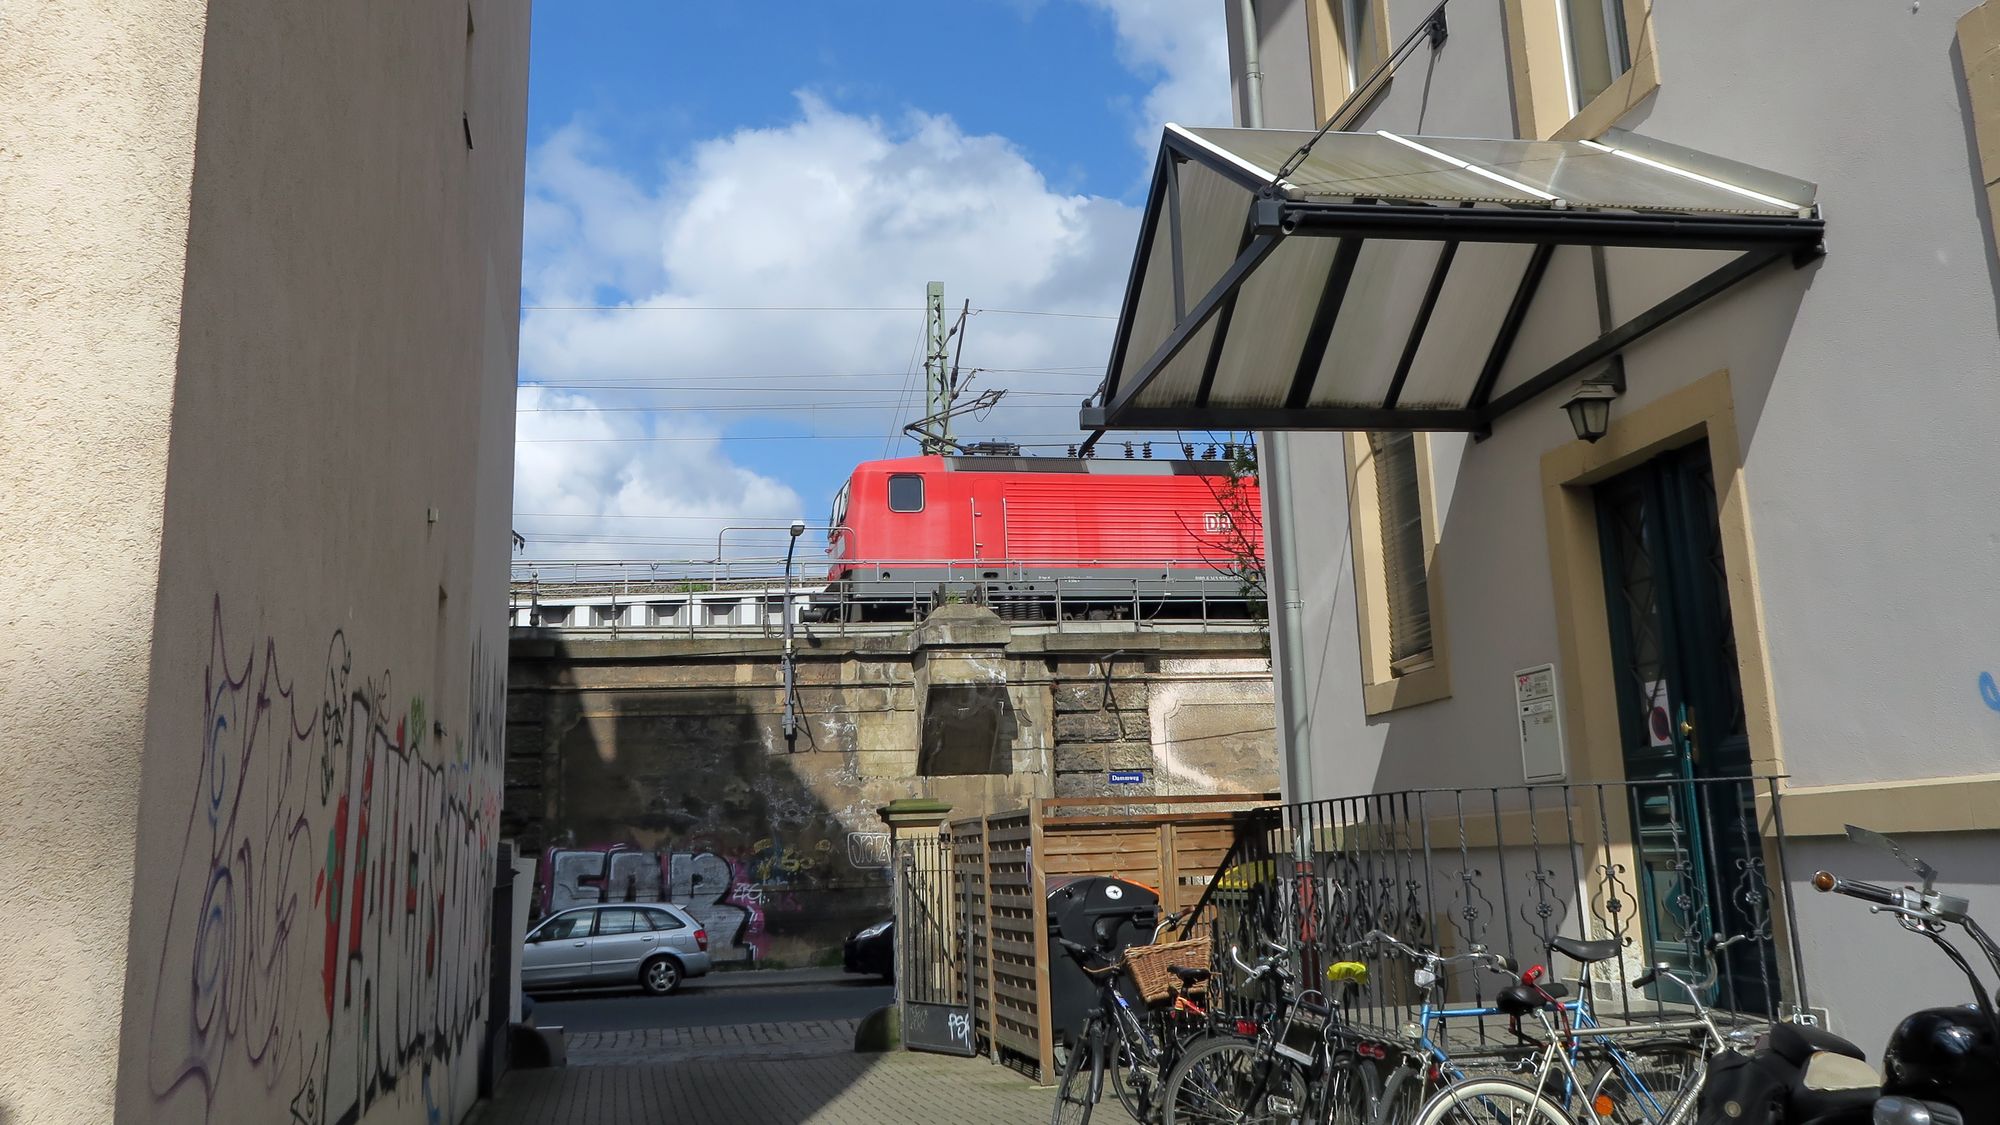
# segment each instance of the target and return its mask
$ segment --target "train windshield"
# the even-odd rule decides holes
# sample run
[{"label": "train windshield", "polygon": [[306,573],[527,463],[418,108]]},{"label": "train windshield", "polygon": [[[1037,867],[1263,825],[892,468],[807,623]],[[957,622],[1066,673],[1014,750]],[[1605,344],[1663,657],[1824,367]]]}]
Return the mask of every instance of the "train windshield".
[{"label": "train windshield", "polygon": [[834,499],[828,523],[828,542],[833,542],[838,536],[845,521],[850,484],[844,484]]}]

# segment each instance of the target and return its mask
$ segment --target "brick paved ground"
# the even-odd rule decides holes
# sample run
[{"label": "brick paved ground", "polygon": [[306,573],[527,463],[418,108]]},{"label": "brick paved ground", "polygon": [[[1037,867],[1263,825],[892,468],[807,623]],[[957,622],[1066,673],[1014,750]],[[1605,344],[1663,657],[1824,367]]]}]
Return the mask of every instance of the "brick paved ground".
[{"label": "brick paved ground", "polygon": [[572,1067],[691,1061],[722,1058],[761,1060],[802,1058],[851,1052],[859,1019],[849,1019],[577,1033],[566,1036],[569,1063]]},{"label": "brick paved ground", "polygon": [[[1036,1125],[1049,1119],[1053,1095],[1010,1070],[986,1062],[900,1051],[866,1055],[844,1051],[781,1059],[708,1056],[681,1062],[575,1065],[565,1068],[510,1073],[495,1100],[476,1116],[476,1125],[641,1125],[688,1122],[694,1125]],[[779,1044],[744,1044],[753,1051]]]}]

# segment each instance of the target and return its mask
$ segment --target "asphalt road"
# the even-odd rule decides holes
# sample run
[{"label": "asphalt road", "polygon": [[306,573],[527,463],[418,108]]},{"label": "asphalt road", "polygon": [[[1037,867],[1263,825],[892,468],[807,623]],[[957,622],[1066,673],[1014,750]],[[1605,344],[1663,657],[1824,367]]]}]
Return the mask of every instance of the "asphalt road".
[{"label": "asphalt road", "polygon": [[701,988],[692,980],[678,994],[655,998],[635,990],[579,992],[543,992],[536,995],[535,1021],[542,1026],[561,1026],[572,1033],[858,1018],[893,1001],[893,988],[872,977],[857,976],[850,980],[775,987]]}]

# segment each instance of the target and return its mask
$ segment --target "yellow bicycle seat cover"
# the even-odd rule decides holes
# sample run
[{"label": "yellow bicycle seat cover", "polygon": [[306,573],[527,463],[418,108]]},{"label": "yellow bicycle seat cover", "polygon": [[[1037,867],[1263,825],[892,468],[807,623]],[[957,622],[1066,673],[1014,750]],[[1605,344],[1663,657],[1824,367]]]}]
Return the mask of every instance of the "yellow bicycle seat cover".
[{"label": "yellow bicycle seat cover", "polygon": [[1326,971],[1326,978],[1332,982],[1366,984],[1369,976],[1368,965],[1353,961],[1341,961],[1331,964]]}]

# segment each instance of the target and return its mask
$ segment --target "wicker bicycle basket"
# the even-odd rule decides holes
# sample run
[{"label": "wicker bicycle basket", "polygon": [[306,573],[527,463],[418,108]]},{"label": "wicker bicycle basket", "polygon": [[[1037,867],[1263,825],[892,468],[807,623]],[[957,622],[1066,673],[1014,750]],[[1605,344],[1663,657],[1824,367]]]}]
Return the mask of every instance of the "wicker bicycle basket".
[{"label": "wicker bicycle basket", "polygon": [[1180,981],[1169,969],[1175,965],[1190,968],[1209,968],[1212,962],[1211,939],[1206,936],[1190,940],[1130,946],[1123,951],[1124,961],[1145,1001],[1152,1005],[1167,1002],[1176,989],[1191,997],[1201,995],[1205,990],[1205,984],[1197,984],[1190,988],[1182,988]]}]

